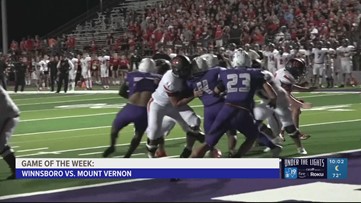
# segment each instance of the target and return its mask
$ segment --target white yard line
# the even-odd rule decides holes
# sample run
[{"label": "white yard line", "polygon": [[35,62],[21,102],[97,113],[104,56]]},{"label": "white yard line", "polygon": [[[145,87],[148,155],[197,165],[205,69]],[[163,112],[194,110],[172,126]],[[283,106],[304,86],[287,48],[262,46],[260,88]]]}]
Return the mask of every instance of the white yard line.
[{"label": "white yard line", "polygon": [[43,148],[38,148],[30,149],[20,150],[16,151],[17,153],[26,152],[36,151],[45,150],[49,148],[47,147],[41,147]]},{"label": "white yard line", "polygon": [[67,95],[63,96],[65,95],[61,96],[58,95],[54,96],[42,97],[38,98],[40,97],[24,98],[16,98],[12,99],[16,102],[19,101],[34,100],[44,99],[45,100],[49,98],[60,98],[75,97],[79,96],[79,97],[83,96],[87,96],[87,94],[75,94],[71,95]]},{"label": "white yard line", "polygon": [[78,156],[84,156],[97,154],[101,154],[104,152],[92,152],[88,153],[78,154]]},{"label": "white yard line", "polygon": [[71,118],[75,118],[90,117],[95,116],[108,115],[118,113],[116,112],[107,112],[109,113],[104,113],[90,114],[82,115],[66,116],[54,117],[42,118],[32,119],[20,120],[20,122],[29,122],[36,121],[51,120],[64,119]]},{"label": "white yard line", "polygon": [[[131,157],[137,156],[141,156],[147,154],[145,153],[136,153],[131,155],[133,156]],[[112,157],[114,158],[122,158],[125,156],[123,155],[119,155],[117,156]]]},{"label": "white yard line", "polygon": [[80,102],[95,101],[99,100],[114,99],[119,99],[119,95],[118,97],[105,97],[101,98],[85,99],[70,100],[60,101],[44,102],[29,103],[21,104],[16,105],[18,106],[24,106],[35,105],[52,104],[63,103]]}]

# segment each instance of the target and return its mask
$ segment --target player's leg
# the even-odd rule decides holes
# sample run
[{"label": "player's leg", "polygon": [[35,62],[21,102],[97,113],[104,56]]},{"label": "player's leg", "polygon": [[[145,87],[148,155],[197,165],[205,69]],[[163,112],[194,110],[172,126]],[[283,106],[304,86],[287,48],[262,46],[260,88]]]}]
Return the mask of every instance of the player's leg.
[{"label": "player's leg", "polygon": [[130,123],[134,121],[133,115],[134,117],[136,112],[136,111],[133,107],[128,104],[124,107],[124,108],[120,110],[113,121],[111,129],[110,137],[111,143],[110,141],[110,146],[104,151],[103,156],[103,157],[107,157],[111,154],[115,152],[115,145],[117,141],[118,136],[121,129],[122,129]]},{"label": "player's leg", "polygon": [[[352,77],[352,62],[348,62],[350,63],[347,63],[346,70],[346,77],[345,81],[350,81],[351,83]],[[346,86],[346,83],[345,84]]]},{"label": "player's leg", "polygon": [[12,149],[8,144],[8,141],[15,129],[18,122],[19,122],[19,118],[17,117],[15,118],[9,118],[0,123],[0,153],[4,160],[8,165],[11,169],[12,175],[7,178],[8,179],[14,179],[15,177],[15,155]]},{"label": "player's leg", "polygon": [[172,129],[175,127],[176,123],[176,121],[168,116],[165,116],[163,119],[161,130],[161,134],[163,135],[163,140],[159,143],[157,152],[156,153],[156,157],[163,157],[167,156],[167,154],[165,150],[165,140],[164,142],[165,137],[167,137]]},{"label": "player's leg", "polygon": [[303,154],[307,154],[307,152],[303,146],[301,142],[301,136],[302,136],[298,128],[295,124],[293,119],[291,115],[292,115],[289,109],[284,107],[285,108],[280,107],[278,109],[277,107],[275,112],[276,112],[280,120],[285,131],[292,139],[297,147],[298,153]]},{"label": "player's leg", "polygon": [[325,73],[324,68],[324,64],[318,64],[319,66],[318,70],[319,80],[319,84],[318,84],[320,88],[322,88],[324,73]]},{"label": "player's leg", "polygon": [[231,157],[234,153],[235,155],[235,148],[237,144],[237,130],[233,129],[231,129],[226,132],[227,136],[228,144],[228,157]]},{"label": "player's leg", "polygon": [[259,132],[256,123],[255,124],[254,119],[252,116],[251,112],[248,111],[243,109],[240,109],[235,118],[232,124],[232,126],[233,126],[246,137],[245,141],[242,143],[237,152],[233,157],[234,158],[240,158],[244,156],[252,147],[258,136],[259,136]]},{"label": "player's leg", "polygon": [[180,156],[182,158],[187,158],[191,155],[194,144],[197,139],[200,142],[204,142],[204,135],[200,130],[200,119],[193,111],[189,106],[182,106],[184,107],[176,108],[178,109],[172,108],[168,109],[167,115],[176,120],[180,125],[186,133],[186,145],[182,152]]},{"label": "player's leg", "polygon": [[205,143],[204,143],[199,147],[194,152],[191,157],[194,158],[203,158],[207,151],[212,150],[226,131],[230,129],[230,121],[237,113],[237,109],[234,108],[226,105],[223,105],[222,109],[219,112],[209,131],[209,132],[206,137]]},{"label": "player's leg", "polygon": [[316,86],[318,79],[318,64],[313,64],[313,71],[312,69],[313,75],[313,82],[312,86]]},{"label": "player's leg", "polygon": [[135,132],[135,133],[132,139],[128,150],[124,157],[125,158],[130,158],[133,153],[139,145],[141,141],[148,124],[147,117],[147,110],[146,108],[138,107],[134,109],[140,112],[135,112],[133,111],[133,114],[138,114],[140,115],[135,117],[137,117],[134,122]]},{"label": "player's leg", "polygon": [[148,151],[148,157],[151,158],[155,158],[155,154],[158,148],[158,145],[162,142],[163,136],[161,133],[161,128],[164,116],[165,116],[166,112],[166,107],[160,105],[155,102],[151,99],[148,104],[148,118],[147,137],[148,137],[146,146]]}]

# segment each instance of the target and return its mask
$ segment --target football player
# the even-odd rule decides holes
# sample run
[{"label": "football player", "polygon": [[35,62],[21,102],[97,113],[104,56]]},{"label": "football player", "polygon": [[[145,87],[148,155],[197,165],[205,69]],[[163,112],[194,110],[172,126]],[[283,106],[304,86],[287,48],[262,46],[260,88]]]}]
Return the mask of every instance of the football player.
[{"label": "football player", "polygon": [[325,60],[327,55],[328,49],[327,49],[323,47],[323,43],[322,41],[318,41],[320,42],[316,43],[316,48],[313,48],[311,53],[313,54],[313,60],[314,58],[313,65],[313,75],[314,79],[313,82],[313,86],[316,86],[318,80],[318,84],[320,88],[321,86],[322,88],[323,76],[325,72]]},{"label": "football player", "polygon": [[186,133],[187,142],[186,146],[180,156],[182,158],[188,158],[192,152],[193,146],[196,140],[204,143],[204,135],[200,130],[201,120],[187,104],[193,99],[193,92],[184,92],[186,85],[186,80],[191,76],[191,63],[187,56],[182,55],[178,55],[172,59],[171,64],[172,70],[167,71],[162,78],[157,89],[152,95],[152,97],[148,104],[148,127],[147,131],[148,141],[147,146],[149,158],[154,158],[159,144],[163,140],[163,136],[160,131],[164,117],[168,116],[176,120],[178,123]]},{"label": "football player", "polygon": [[[292,93],[294,90],[302,92],[309,92],[313,91],[318,87],[303,87],[296,85],[297,80],[302,77],[304,73],[306,68],[305,61],[302,59],[297,58],[293,58],[286,64],[286,68],[278,70],[275,75],[275,81],[285,89],[287,93],[287,98],[289,99],[292,115],[293,121],[297,129],[299,129],[299,117],[301,113],[301,108],[309,109],[313,106],[310,103],[297,99]],[[310,136],[306,134],[300,133],[300,137],[304,140],[309,138]],[[274,134],[278,134],[280,130],[277,130]],[[271,129],[274,130],[276,125]],[[301,152],[303,150],[300,150],[300,154]]]},{"label": "football player", "polygon": [[[266,132],[266,126],[262,122],[266,119],[268,119],[268,122],[276,138],[281,132],[282,127],[288,133],[295,143],[297,147],[298,153],[303,154],[303,155],[308,153],[303,146],[300,140],[300,133],[298,129],[295,125],[293,119],[291,110],[289,108],[290,105],[289,100],[289,93],[282,87],[287,87],[287,83],[294,83],[299,77],[303,75],[305,71],[305,67],[303,63],[300,59],[295,59],[290,60],[286,65],[286,67],[277,71],[276,76],[278,80],[276,80],[270,72],[264,71],[263,73],[268,75],[269,80],[268,80],[270,84],[277,93],[277,104],[275,109],[271,108],[267,105],[269,100],[261,90],[258,94],[262,100],[262,103],[258,105],[254,108],[254,115],[257,122],[260,128],[260,132]],[[310,108],[305,102],[302,107]],[[277,149],[273,156],[277,156]],[[280,144],[279,139],[275,142]]]},{"label": "football player", "polygon": [[[128,99],[128,103],[120,110],[113,122],[111,132],[111,142],[109,147],[103,152],[103,157],[107,157],[115,151],[116,140],[120,131],[125,127],[131,123],[134,123],[135,130],[135,134],[132,140],[129,148],[127,152],[124,156],[124,158],[130,158],[132,154],[138,146],[148,125],[147,116],[147,104],[152,94],[155,90],[162,75],[155,74],[156,68],[154,60],[147,58],[143,58],[139,65],[139,70],[135,72],[131,72],[126,75],[125,82],[120,86],[119,95]],[[166,134],[176,125],[174,121],[170,119],[165,119],[162,126],[166,126],[160,129],[163,136]],[[160,73],[165,71],[160,70]]]},{"label": "football player", "polygon": [[279,51],[275,56],[276,64],[276,68],[277,70],[281,69],[285,67],[285,65],[289,59],[290,55],[286,52],[284,52],[284,48],[282,46],[279,50]]},{"label": "football player", "polygon": [[102,84],[104,89],[109,89],[109,68],[110,56],[109,56],[104,53],[103,56],[99,56],[98,59],[100,62],[100,70],[101,84]]},{"label": "football player", "polygon": [[244,156],[252,147],[259,134],[259,132],[252,115],[252,111],[254,104],[253,98],[256,91],[257,90],[264,87],[268,95],[271,100],[270,105],[275,106],[276,102],[276,94],[272,88],[267,82],[264,74],[258,69],[236,68],[219,71],[219,83],[214,89],[215,94],[220,94],[226,92],[226,97],[223,105],[216,117],[206,137],[206,143],[202,144],[191,157],[198,158],[204,157],[205,153],[216,145],[225,132],[230,129],[236,129],[240,132],[245,135],[246,138],[238,150],[232,157],[236,158]]},{"label": "football player", "polygon": [[20,112],[17,106],[10,97],[6,91],[0,84],[0,153],[4,160],[10,168],[12,173],[7,179],[15,179],[16,175],[15,172],[15,155],[12,149],[8,144],[8,142],[15,129],[18,122],[19,122],[19,118]]},{"label": "football player", "polygon": [[91,70],[90,71],[91,65],[91,58],[88,53],[84,53],[82,58],[80,60],[81,66],[82,76],[85,81],[86,87],[89,91],[90,90],[92,89],[92,85]]},{"label": "football player", "polygon": [[75,91],[75,80],[77,72],[78,67],[80,62],[79,59],[74,56],[74,54],[71,54],[71,62],[72,62],[74,66],[72,68],[69,72],[69,91]]},{"label": "football player", "polygon": [[344,39],[342,42],[342,46],[341,46],[336,49],[337,53],[340,57],[341,67],[341,72],[343,76],[343,80],[341,85],[340,86],[340,87],[344,87],[346,84],[346,82],[347,80],[352,78],[351,71],[352,73],[352,56],[356,53],[354,52],[355,48],[352,44],[351,46],[348,39]]},{"label": "football player", "polygon": [[326,59],[326,69],[325,73],[327,84],[327,88],[332,88],[334,87],[335,71],[334,66],[335,68],[336,53],[336,51],[331,47],[331,43],[329,42],[327,42],[328,53]]},{"label": "football player", "polygon": [[276,62],[275,57],[278,53],[279,52],[275,49],[275,45],[272,43],[271,42],[268,46],[268,51],[265,51],[264,54],[266,58],[267,64],[267,70],[271,72],[273,74],[277,71],[276,66]]},{"label": "football player", "polygon": [[[207,135],[217,115],[219,110],[223,107],[224,98],[220,96],[213,93],[213,89],[216,87],[219,73],[220,71],[226,69],[218,66],[218,59],[216,55],[210,54],[206,54],[195,58],[192,62],[192,78],[187,82],[189,87],[193,90],[194,88],[197,97],[201,100],[204,106],[204,119],[203,123],[205,134]],[[231,131],[227,131],[228,138],[228,142],[229,156],[234,154],[236,152],[234,151],[237,141],[237,132]]]}]

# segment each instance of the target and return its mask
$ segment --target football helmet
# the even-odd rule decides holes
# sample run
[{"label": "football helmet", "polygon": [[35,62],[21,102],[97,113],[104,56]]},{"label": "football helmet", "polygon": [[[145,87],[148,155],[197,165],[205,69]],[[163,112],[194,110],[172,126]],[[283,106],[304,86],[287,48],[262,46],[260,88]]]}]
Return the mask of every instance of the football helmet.
[{"label": "football helmet", "polygon": [[209,67],[206,60],[202,57],[197,57],[192,60],[192,68],[191,75],[193,76],[198,74],[196,73],[201,73],[207,71]]},{"label": "football helmet", "polygon": [[168,60],[162,59],[157,59],[155,60],[156,68],[156,73],[162,75],[164,75],[167,71],[171,69],[171,64]]},{"label": "football helmet", "polygon": [[233,55],[231,65],[234,67],[250,67],[251,65],[251,61],[250,57],[247,52],[246,52],[242,50],[236,50]]},{"label": "football helmet", "polygon": [[291,58],[286,64],[286,65],[285,69],[297,80],[299,79],[305,74],[306,70],[306,64],[304,60],[300,58]]},{"label": "football helmet", "polygon": [[211,54],[204,54],[200,56],[201,58],[205,59],[205,60],[207,64],[208,68],[212,68],[219,65],[219,61],[217,55]]},{"label": "football helmet", "polygon": [[151,73],[155,73],[156,69],[156,65],[154,60],[150,58],[143,58],[140,63],[139,66],[138,71],[140,72]]},{"label": "football helmet", "polygon": [[172,59],[171,62],[171,67],[172,71],[175,76],[183,79],[187,79],[191,74],[191,71],[192,67],[191,62],[187,56],[182,55],[178,55]]}]

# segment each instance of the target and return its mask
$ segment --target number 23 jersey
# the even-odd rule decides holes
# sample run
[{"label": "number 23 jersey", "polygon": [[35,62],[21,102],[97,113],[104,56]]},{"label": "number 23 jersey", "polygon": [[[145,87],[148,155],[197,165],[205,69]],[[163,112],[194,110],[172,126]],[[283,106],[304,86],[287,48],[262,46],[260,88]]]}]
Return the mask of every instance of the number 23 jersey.
[{"label": "number 23 jersey", "polygon": [[262,70],[258,69],[237,68],[233,69],[222,70],[220,73],[220,83],[224,86],[227,93],[227,97],[225,98],[225,102],[244,107],[251,109],[254,105],[254,101],[253,99],[256,91],[262,88],[263,84],[269,80],[269,76],[266,74],[262,74]]}]

